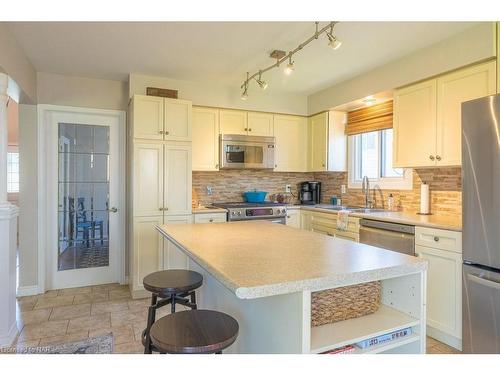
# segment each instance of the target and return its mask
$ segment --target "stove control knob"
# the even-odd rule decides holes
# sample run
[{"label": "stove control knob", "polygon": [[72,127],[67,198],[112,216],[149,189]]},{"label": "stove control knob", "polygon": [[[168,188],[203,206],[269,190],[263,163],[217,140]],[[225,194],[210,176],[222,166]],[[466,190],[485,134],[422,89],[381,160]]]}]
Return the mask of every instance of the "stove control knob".
[{"label": "stove control knob", "polygon": [[238,211],[237,214],[239,216],[241,216],[242,212],[240,211]]},{"label": "stove control knob", "polygon": [[232,216],[235,216],[236,214],[235,210],[234,212],[233,210],[231,213]]}]

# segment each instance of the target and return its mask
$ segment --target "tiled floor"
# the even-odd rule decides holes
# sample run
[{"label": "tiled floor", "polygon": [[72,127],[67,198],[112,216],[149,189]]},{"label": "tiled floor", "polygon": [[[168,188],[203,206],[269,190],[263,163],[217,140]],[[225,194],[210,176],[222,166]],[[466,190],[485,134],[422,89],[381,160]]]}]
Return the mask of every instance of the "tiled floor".
[{"label": "tiled floor", "polygon": [[[34,346],[43,346],[75,341],[90,337],[113,333],[116,353],[143,353],[140,335],[146,324],[148,299],[133,300],[127,285],[110,284],[88,287],[49,291],[43,295],[18,298],[18,326],[20,333],[15,346],[19,347]],[[453,354],[461,352],[431,338],[427,338],[427,353],[432,354]],[[157,318],[163,316],[169,312],[168,308],[157,311]]]}]

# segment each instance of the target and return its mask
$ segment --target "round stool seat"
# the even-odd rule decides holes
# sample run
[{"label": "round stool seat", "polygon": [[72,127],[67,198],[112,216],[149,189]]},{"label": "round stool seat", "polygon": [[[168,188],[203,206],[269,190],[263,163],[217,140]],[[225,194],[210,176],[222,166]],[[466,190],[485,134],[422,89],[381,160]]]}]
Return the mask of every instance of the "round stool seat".
[{"label": "round stool seat", "polygon": [[188,354],[204,354],[217,353],[228,347],[236,340],[239,330],[239,326],[236,320],[230,316],[221,312],[209,310],[187,310],[168,315],[156,321],[151,328],[150,335],[153,345],[161,352],[167,353]]},{"label": "round stool seat", "polygon": [[176,270],[167,270],[155,272],[148,275],[143,279],[143,284],[145,289],[153,293],[156,293],[160,295],[177,294],[189,292],[201,286],[203,282],[203,276],[195,271],[185,270],[180,269]]}]

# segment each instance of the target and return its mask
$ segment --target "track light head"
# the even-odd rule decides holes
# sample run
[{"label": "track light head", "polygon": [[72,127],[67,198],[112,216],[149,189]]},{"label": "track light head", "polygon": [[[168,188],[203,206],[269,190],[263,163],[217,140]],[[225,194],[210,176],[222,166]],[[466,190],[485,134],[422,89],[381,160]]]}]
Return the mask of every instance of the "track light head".
[{"label": "track light head", "polygon": [[284,72],[287,76],[288,75],[292,74],[295,68],[294,65],[294,61],[293,63],[292,59],[290,54],[289,62],[285,69],[284,68]]},{"label": "track light head", "polygon": [[332,31],[331,31],[326,34],[329,40],[329,46],[332,47],[333,50],[337,50],[342,44],[342,43],[337,37],[332,34]]},{"label": "track light head", "polygon": [[262,73],[259,72],[259,76],[258,80],[256,77],[256,81],[259,86],[262,90],[266,90],[268,86],[267,81],[266,83],[263,79],[262,81]]}]

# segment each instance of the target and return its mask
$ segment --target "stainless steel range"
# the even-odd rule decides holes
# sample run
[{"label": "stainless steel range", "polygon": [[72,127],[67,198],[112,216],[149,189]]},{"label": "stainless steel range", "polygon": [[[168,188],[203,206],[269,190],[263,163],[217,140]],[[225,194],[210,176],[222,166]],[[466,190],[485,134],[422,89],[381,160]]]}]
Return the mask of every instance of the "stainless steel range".
[{"label": "stainless steel range", "polygon": [[235,202],[231,202],[227,203],[216,203],[212,206],[228,209],[227,217],[227,221],[259,220],[267,220],[275,223],[286,224],[286,207],[282,204],[269,202],[257,203]]}]

